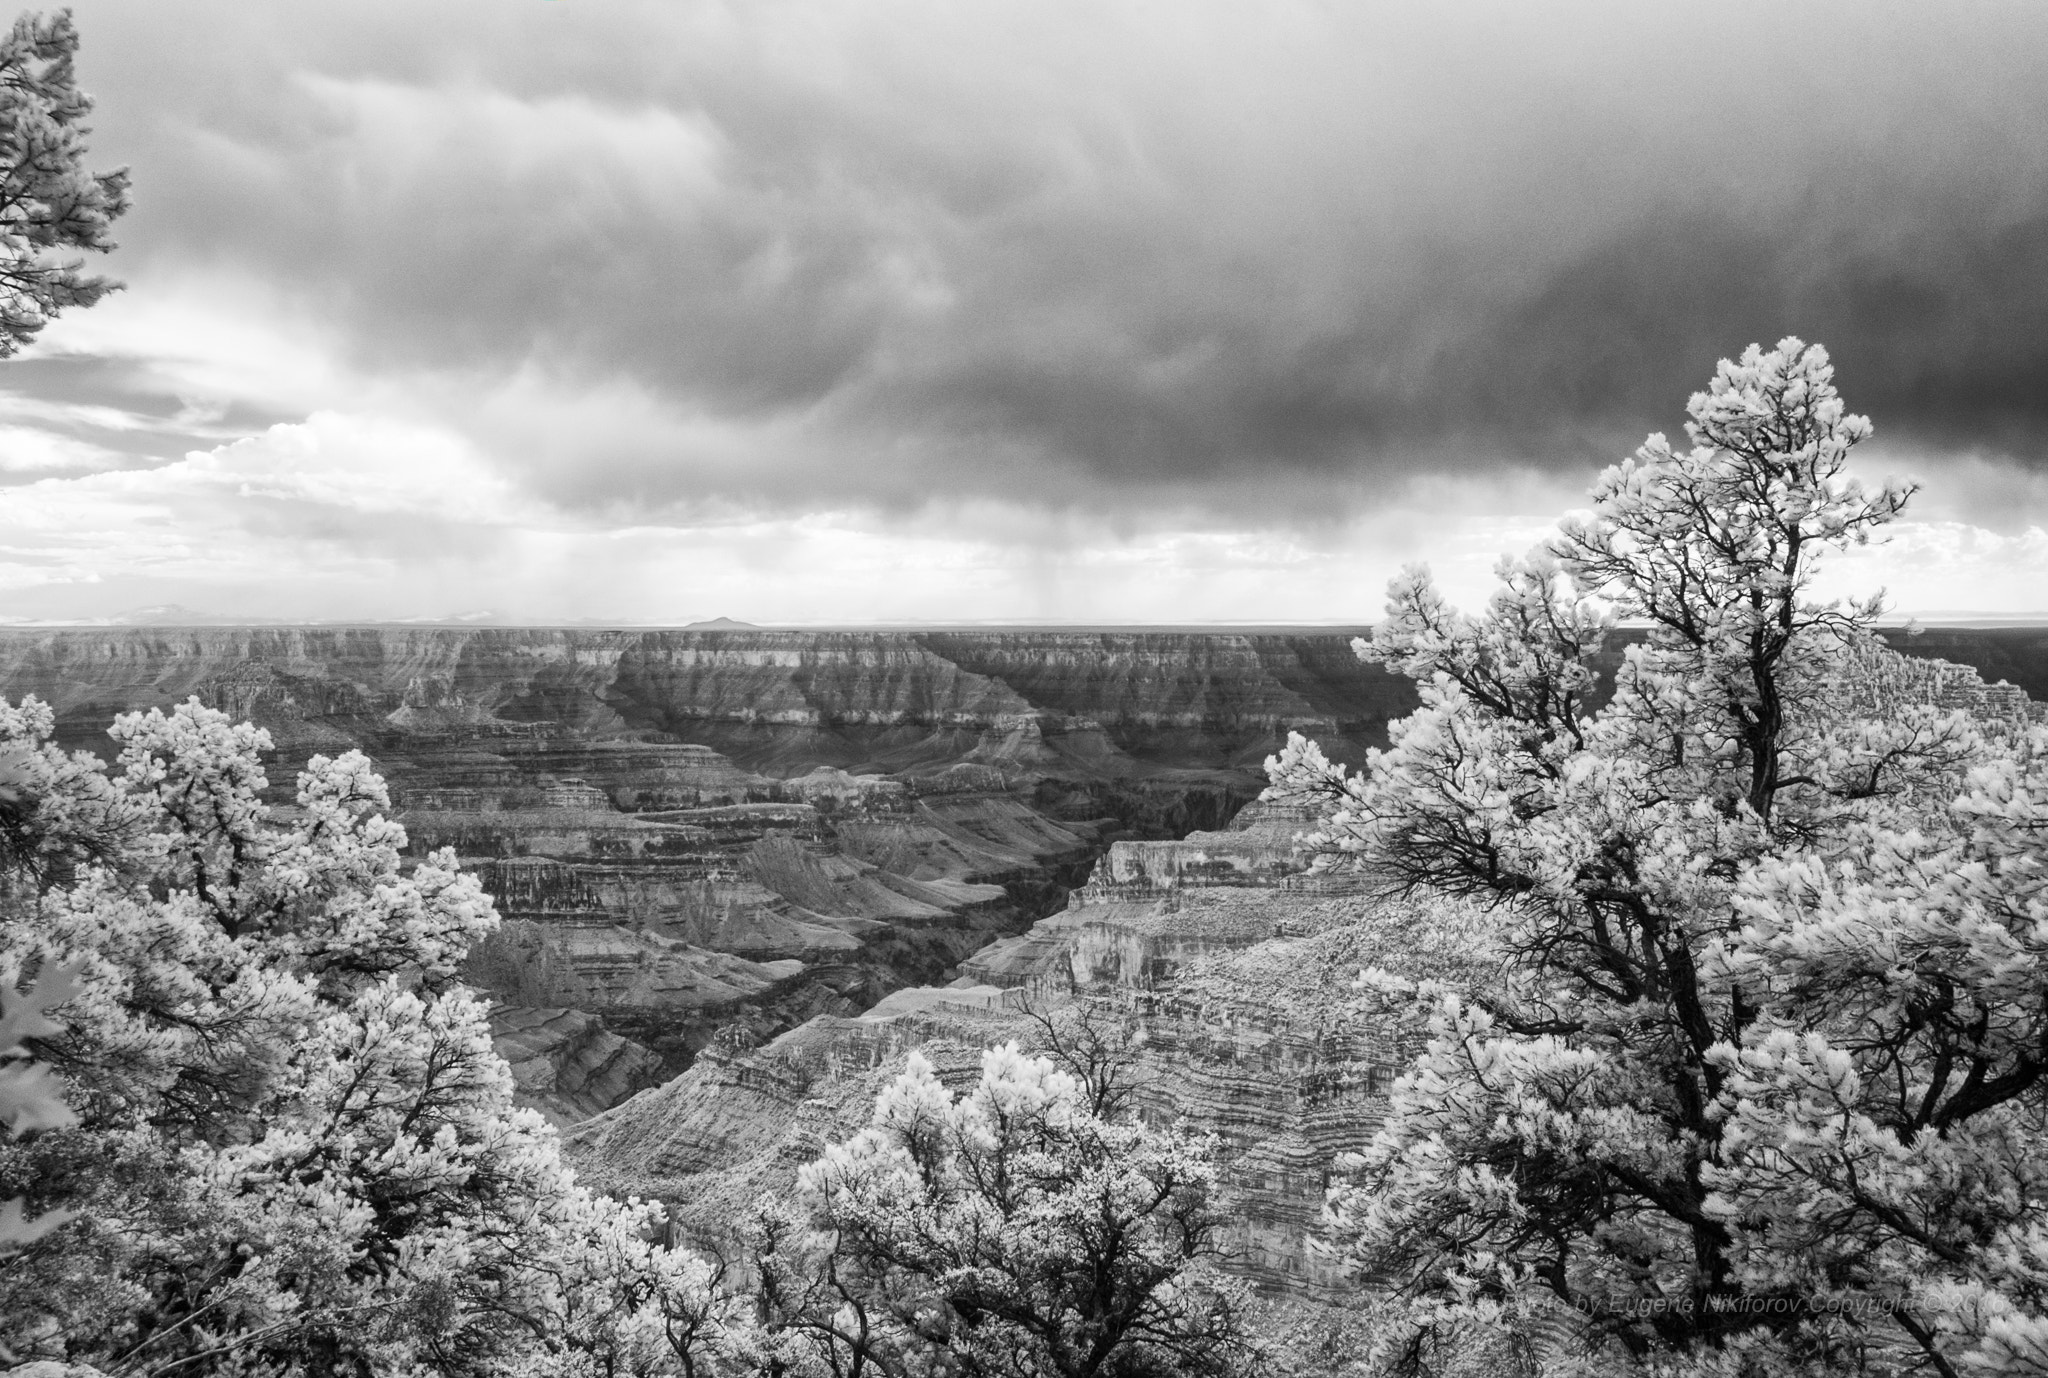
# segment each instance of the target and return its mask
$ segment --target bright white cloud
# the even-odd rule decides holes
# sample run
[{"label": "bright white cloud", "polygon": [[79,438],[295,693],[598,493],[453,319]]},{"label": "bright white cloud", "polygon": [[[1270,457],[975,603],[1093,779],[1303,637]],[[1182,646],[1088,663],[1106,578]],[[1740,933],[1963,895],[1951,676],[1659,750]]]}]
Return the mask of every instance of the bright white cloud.
[{"label": "bright white cloud", "polygon": [[396,424],[387,420],[321,412],[301,424],[279,424],[261,435],[190,455],[180,463],[121,480],[130,491],[160,493],[166,501],[193,499],[222,506],[259,501],[289,507],[310,514],[324,511],[352,516],[405,514],[416,519],[467,527],[508,526],[533,516],[534,504],[517,494],[510,481],[457,435]]},{"label": "bright white cloud", "polygon": [[[1435,484],[1381,509],[1311,528],[1235,528],[1196,508],[1137,521],[990,501],[944,504],[901,515],[840,511],[764,518],[729,512],[615,526],[603,514],[565,510],[516,485],[461,431],[438,425],[327,411],[154,468],[44,477],[13,489],[0,513],[0,584],[16,617],[103,617],[163,602],[229,615],[384,620],[488,614],[506,621],[680,622],[721,615],[768,623],[956,621],[1358,623],[1376,619],[1386,582],[1403,563],[1426,558],[1453,599],[1474,607],[1489,594],[1495,559],[1527,549],[1550,531],[1551,515],[1482,509],[1474,490]],[[2048,568],[2048,535],[2037,529],[2007,537],[1959,522],[1901,523],[1890,543],[1840,560],[1829,579],[1842,591],[1907,590],[1903,611],[2027,612]]]},{"label": "bright white cloud", "polygon": [[369,385],[345,363],[345,344],[283,289],[243,274],[219,268],[160,274],[146,290],[116,293],[91,310],[67,313],[45,330],[32,357],[130,360],[140,362],[162,385],[181,397],[198,422],[217,416],[224,404],[234,401],[300,414],[362,401]]},{"label": "bright white cloud", "polygon": [[0,423],[0,474],[17,475],[69,470],[92,471],[107,468],[119,463],[119,457],[100,447],[65,434],[27,425]]}]

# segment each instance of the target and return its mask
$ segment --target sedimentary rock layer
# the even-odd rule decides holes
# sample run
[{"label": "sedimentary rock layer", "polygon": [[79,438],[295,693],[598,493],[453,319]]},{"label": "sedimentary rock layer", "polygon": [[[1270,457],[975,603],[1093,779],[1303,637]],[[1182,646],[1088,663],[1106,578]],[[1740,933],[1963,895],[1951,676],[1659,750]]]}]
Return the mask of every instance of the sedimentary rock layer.
[{"label": "sedimentary rock layer", "polygon": [[1231,759],[1277,728],[1313,724],[1338,735],[1363,734],[1413,700],[1402,681],[1354,659],[1345,633],[1254,634],[1043,632],[934,633],[402,628],[232,628],[24,629],[0,632],[0,689],[45,696],[75,730],[95,733],[114,712],[197,693],[244,715],[300,724],[306,738],[512,734],[548,723],[551,737],[606,739],[620,732],[663,733],[715,747],[744,766],[780,776],[798,773],[775,764],[912,764],[923,758],[961,759],[957,740],[920,746],[936,730],[1003,735],[1039,726],[1058,736],[1099,733],[1118,749],[1144,748],[1161,732],[1175,765],[1189,760],[1176,734],[1199,734],[1211,759]]},{"label": "sedimentary rock layer", "polygon": [[1072,1011],[1077,1001],[1132,1047],[1140,1115],[1217,1137],[1234,1200],[1230,1249],[1246,1270],[1279,1293],[1312,1298],[1343,1285],[1308,1243],[1334,1159],[1365,1144],[1383,1113],[1387,1088],[1411,1050],[1347,1012],[1350,977],[1377,940],[1407,941],[1385,906],[1345,878],[1309,875],[1292,842],[1304,819],[1257,805],[1226,831],[1197,834],[1178,842],[1115,842],[1065,910],[976,954],[950,986],[900,990],[858,1018],[818,1018],[761,1046],[716,1048],[680,1077],[576,1127],[571,1148],[594,1181],[672,1201],[682,1229],[713,1235],[763,1191],[778,1190],[820,1144],[857,1130],[878,1090],[913,1046],[933,1060],[942,1078],[963,1086],[975,1076],[981,1048],[1007,1037],[1031,1041],[1037,1031],[1026,1010]]},{"label": "sedimentary rock layer", "polygon": [[[55,706],[63,740],[104,752],[113,715],[193,697],[266,727],[276,743],[276,796],[287,801],[292,768],[309,753],[362,748],[385,774],[416,849],[449,846],[485,879],[508,923],[476,956],[469,975],[502,1002],[532,1088],[562,1118],[682,1069],[724,1027],[760,1041],[815,1016],[852,1018],[901,987],[948,982],[961,962],[970,983],[1035,989],[1063,960],[1080,978],[1137,985],[1221,940],[1211,930],[1252,894],[1292,894],[1271,852],[1239,831],[1180,846],[1173,839],[1222,827],[1263,784],[1257,766],[1294,729],[1316,737],[1335,758],[1356,762],[1416,700],[1408,682],[1357,660],[1347,632],[1222,633],[1082,631],[829,632],[207,627],[0,631],[0,696],[38,695]],[[555,1014],[566,1008],[650,1053],[587,1071],[591,1032]],[[1095,884],[1067,914],[1023,937],[1119,838]],[[1957,654],[1970,634],[1931,634],[1907,644]],[[2013,706],[1970,678],[1941,693]]]},{"label": "sedimentary rock layer", "polygon": [[[1257,765],[1291,727],[1363,743],[1404,705],[1405,685],[1357,662],[1343,636],[1015,633],[985,635],[360,628],[137,629],[0,632],[0,695],[36,694],[56,707],[62,739],[106,753],[105,727],[116,713],[198,699],[267,728],[276,744],[275,795],[287,802],[292,769],[310,753],[362,748],[385,775],[415,851],[449,846],[491,889],[507,924],[475,954],[468,976],[496,997],[529,1094],[564,1121],[685,1066],[723,1026],[763,1039],[817,1014],[853,1016],[903,985],[947,980],[960,960],[1056,909],[1112,837],[1169,837],[1224,821],[1260,788]],[[599,1037],[622,1037],[650,1056],[613,1058],[598,1076],[588,1058]],[[596,1017],[589,1029],[561,1011]]]}]

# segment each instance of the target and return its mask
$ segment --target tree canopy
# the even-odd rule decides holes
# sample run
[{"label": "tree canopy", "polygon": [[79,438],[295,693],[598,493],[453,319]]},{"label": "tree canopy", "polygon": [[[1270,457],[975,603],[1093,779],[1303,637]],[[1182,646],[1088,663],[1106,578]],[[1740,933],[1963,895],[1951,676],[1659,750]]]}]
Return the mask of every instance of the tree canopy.
[{"label": "tree canopy", "polygon": [[949,1093],[921,1053],[877,1099],[870,1126],[800,1170],[795,1204],[766,1210],[756,1231],[765,1322],[779,1372],[1022,1378],[1138,1378],[1248,1373],[1253,1354],[1245,1333],[1243,1289],[1213,1272],[1222,1224],[1209,1144],[1106,1116],[1115,1081],[1082,1077],[1006,1043],[984,1053],[980,1080],[966,1096]]},{"label": "tree canopy", "polygon": [[109,252],[112,222],[129,208],[129,177],[125,168],[94,174],[85,165],[92,99],[78,88],[73,67],[80,40],[68,9],[52,15],[24,13],[0,43],[0,358],[9,357],[34,338],[53,316],[71,306],[91,306],[119,285],[106,277],[87,275],[74,251]]},{"label": "tree canopy", "polygon": [[[405,865],[384,786],[359,752],[308,761],[288,808],[266,803],[265,733],[193,703],[117,719],[118,771],[53,745],[50,708],[32,699],[0,710],[13,802],[0,895],[0,976],[8,1030],[36,1059],[0,1068],[0,1107],[15,1107],[0,1143],[0,1192],[26,1219],[0,1251],[0,1346],[15,1357],[89,1364],[109,1374],[707,1374],[740,1362],[746,1333],[704,1259],[662,1246],[659,1208],[597,1197],[577,1184],[539,1114],[514,1108],[509,1070],[492,1048],[484,1007],[454,979],[469,944],[498,922],[486,894],[444,851]],[[50,1110],[50,1078],[61,1078],[69,1108]]]},{"label": "tree canopy", "polygon": [[[2048,1372],[2048,869],[2048,731],[1998,732],[1963,712],[1900,699],[1872,625],[1879,603],[1823,603],[1811,590],[1822,557],[1872,536],[1904,508],[1910,489],[1857,483],[1846,460],[1872,428],[1842,405],[1825,351],[1792,338],[1726,362],[1691,403],[1688,449],[1656,436],[1597,483],[1593,510],[1527,559],[1502,564],[1502,588],[1481,616],[1458,615],[1419,568],[1393,584],[1386,620],[1358,650],[1417,679],[1423,703],[1354,776],[1298,737],[1270,765],[1277,790],[1323,800],[1323,863],[1366,867],[1396,891],[1465,895],[1493,909],[1490,976],[1449,987],[1365,976],[1376,996],[1419,999],[1428,1050],[1395,1088],[1389,1123],[1335,1194],[1335,1219],[1359,1266],[1407,1289],[1422,1327],[1493,1309],[1570,1308],[1637,1358],[1720,1372],[1922,1367],[1937,1372]],[[1599,684],[1593,657],[1620,625],[1636,629],[1611,687]]]}]

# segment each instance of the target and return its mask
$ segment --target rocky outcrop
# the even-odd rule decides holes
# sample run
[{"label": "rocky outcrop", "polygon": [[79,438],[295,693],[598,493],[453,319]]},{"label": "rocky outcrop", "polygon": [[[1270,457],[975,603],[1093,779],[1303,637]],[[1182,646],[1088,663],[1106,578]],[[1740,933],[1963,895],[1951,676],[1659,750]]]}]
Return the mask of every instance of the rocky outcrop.
[{"label": "rocky outcrop", "polygon": [[1986,683],[1994,686],[2008,682],[2037,702],[2048,702],[2048,627],[2034,626],[1976,628],[1938,627],[1887,630],[1883,637],[1892,648],[1912,658],[1941,660],[1969,667]]},{"label": "rocky outcrop", "polygon": [[[1989,684],[1974,667],[1933,657],[1889,653],[1883,646],[1868,645],[1856,648],[1829,689],[1831,698],[1858,714],[1881,716],[1903,705],[1922,705],[1968,713],[1989,737],[2008,740],[2048,721],[2048,702],[2035,701],[2019,686],[2000,680]],[[1920,639],[1912,637],[1906,644],[1918,647]]]},{"label": "rocky outcrop", "polygon": [[1107,984],[1150,991],[1170,983],[1181,968],[1198,958],[1320,928],[1349,910],[1341,901],[1334,910],[1310,895],[1340,901],[1361,891],[1357,879],[1342,873],[1310,873],[1295,849],[1294,838],[1310,821],[1298,811],[1262,802],[1242,810],[1228,830],[1193,833],[1178,842],[1116,841],[1097,863],[1088,883],[1071,894],[1067,908],[1015,937],[998,940],[961,964],[962,976],[1040,997]]},{"label": "rocky outcrop", "polygon": [[575,1009],[499,1006],[491,1009],[490,1020],[495,1045],[510,1066],[520,1101],[538,1108],[559,1126],[578,1122],[662,1080],[663,1060],[644,1047],[605,1029],[596,1017]]}]

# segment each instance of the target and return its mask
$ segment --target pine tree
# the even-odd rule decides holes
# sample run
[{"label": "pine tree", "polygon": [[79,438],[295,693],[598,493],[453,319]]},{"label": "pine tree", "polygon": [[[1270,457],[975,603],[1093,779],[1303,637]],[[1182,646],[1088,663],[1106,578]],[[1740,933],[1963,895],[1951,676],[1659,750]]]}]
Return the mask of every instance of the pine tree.
[{"label": "pine tree", "polygon": [[52,973],[74,973],[75,986],[24,1030],[41,1077],[60,1079],[68,1111],[0,1139],[0,1199],[21,1198],[37,1235],[0,1256],[0,1342],[18,1358],[89,1364],[111,1374],[705,1374],[739,1371],[748,1339],[706,1260],[661,1246],[658,1207],[609,1201],[578,1186],[539,1114],[514,1108],[509,1070],[492,1048],[484,1006],[455,979],[468,945],[498,922],[488,897],[445,850],[408,863],[384,786],[360,752],[309,761],[288,809],[265,803],[267,734],[193,703],[118,718],[119,772],[53,745],[51,710],[32,699],[0,710],[13,801],[0,906],[0,991],[45,990]]},{"label": "pine tree", "polygon": [[986,1051],[979,1083],[967,1096],[949,1094],[920,1053],[878,1099],[870,1126],[800,1170],[795,1203],[765,1210],[754,1235],[768,1345],[780,1372],[984,1375],[988,1378],[1138,1378],[1142,1375],[1227,1375],[1253,1371],[1243,1315],[1244,1289],[1213,1273],[1221,1218],[1209,1145],[1097,1114],[1107,1082],[1090,1083],[1007,1044]]},{"label": "pine tree", "polygon": [[79,39],[68,9],[54,15],[22,14],[0,45],[0,359],[13,355],[65,307],[93,305],[119,284],[82,271],[82,259],[60,256],[80,249],[104,254],[115,247],[110,235],[112,222],[129,208],[129,177],[125,168],[97,174],[85,170],[87,118],[94,101],[77,87],[74,66]]},{"label": "pine tree", "polygon": [[[1364,866],[1397,890],[1457,895],[1491,908],[1495,978],[1427,990],[1428,1051],[1395,1088],[1390,1121],[1334,1201],[1359,1266],[1408,1287],[1430,1323],[1492,1307],[1569,1304],[1632,1353],[1722,1371],[1924,1366],[1934,1372],[2048,1372],[2048,1151],[2042,1077],[2048,1063],[2048,899],[2043,868],[2048,733],[1993,739],[1961,713],[1881,701],[1866,689],[1878,603],[1822,604],[1810,591],[1822,555],[1869,538],[1902,510],[1910,490],[1857,484],[1845,461],[1871,427],[1842,407],[1824,350],[1792,339],[1721,365],[1708,390],[1691,398],[1688,450],[1655,436],[1595,487],[1593,512],[1528,559],[1502,566],[1503,589],[1480,618],[1455,614],[1420,570],[1392,586],[1388,619],[1359,651],[1417,679],[1424,703],[1354,777],[1297,737],[1271,765],[1276,789],[1324,799],[1326,863]],[[1640,626],[1603,704],[1593,659],[1619,621]]]}]

